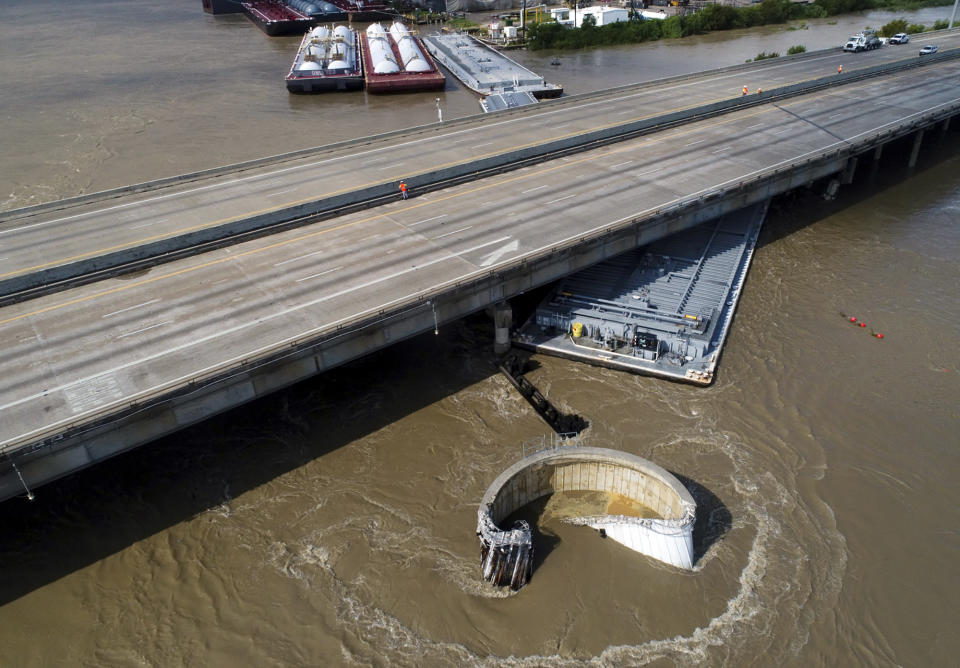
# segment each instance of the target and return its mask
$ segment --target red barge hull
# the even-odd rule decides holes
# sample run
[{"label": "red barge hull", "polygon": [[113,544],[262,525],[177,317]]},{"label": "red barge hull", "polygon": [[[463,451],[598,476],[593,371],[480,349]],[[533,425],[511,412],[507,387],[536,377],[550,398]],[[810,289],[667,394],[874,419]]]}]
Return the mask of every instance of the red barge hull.
[{"label": "red barge hull", "polygon": [[[440,72],[435,62],[426,50],[419,38],[413,38],[420,50],[424,59],[430,66],[431,70],[427,72],[402,72],[387,74],[376,74],[374,65],[372,61],[367,37],[365,33],[360,33],[361,50],[364,68],[364,77],[366,90],[371,93],[416,92],[442,90],[445,86],[445,76]],[[391,40],[391,47],[398,62],[402,62],[396,43]]]},{"label": "red barge hull", "polygon": [[247,0],[242,3],[243,10],[250,20],[269,36],[292,35],[304,33],[316,23],[313,18],[293,9],[279,0]]}]

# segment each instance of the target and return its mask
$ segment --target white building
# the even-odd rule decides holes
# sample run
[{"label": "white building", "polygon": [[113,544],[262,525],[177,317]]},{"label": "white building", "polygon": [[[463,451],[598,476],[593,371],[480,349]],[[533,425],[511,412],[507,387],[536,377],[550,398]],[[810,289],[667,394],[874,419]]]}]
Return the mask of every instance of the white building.
[{"label": "white building", "polygon": [[551,8],[550,13],[553,20],[561,24],[570,26],[581,27],[585,16],[590,15],[595,18],[597,26],[607,25],[612,23],[629,20],[629,9],[600,6],[592,6],[575,10],[568,8]]}]

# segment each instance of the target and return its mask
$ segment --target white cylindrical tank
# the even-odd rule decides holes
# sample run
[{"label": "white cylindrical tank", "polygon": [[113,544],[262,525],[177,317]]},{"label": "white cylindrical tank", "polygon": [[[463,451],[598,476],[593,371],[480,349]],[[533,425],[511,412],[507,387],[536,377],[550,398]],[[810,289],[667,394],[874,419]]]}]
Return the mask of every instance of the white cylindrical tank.
[{"label": "white cylindrical tank", "polygon": [[390,32],[398,47],[403,65],[405,71],[412,72],[423,72],[430,71],[431,67],[427,62],[413,37],[402,23],[398,22],[394,22],[391,27]]},{"label": "white cylindrical tank", "polygon": [[355,54],[355,34],[351,29],[343,25],[338,25],[333,31],[332,36],[334,41],[330,42],[328,53],[331,60],[326,68],[329,70],[342,70],[353,69],[356,61]]},{"label": "white cylindrical tank", "polygon": [[367,28],[367,36],[371,59],[376,74],[387,74],[396,73],[400,71],[399,65],[397,63],[384,30],[380,24],[373,24]]}]

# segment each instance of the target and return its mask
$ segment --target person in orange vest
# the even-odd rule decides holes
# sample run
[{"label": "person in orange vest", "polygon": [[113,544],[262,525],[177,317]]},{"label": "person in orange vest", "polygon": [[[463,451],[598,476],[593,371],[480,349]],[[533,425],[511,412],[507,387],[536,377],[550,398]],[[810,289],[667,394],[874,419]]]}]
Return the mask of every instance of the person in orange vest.
[{"label": "person in orange vest", "polygon": [[400,181],[399,187],[402,197],[404,200],[408,199],[408,190],[405,181]]},{"label": "person in orange vest", "polygon": [[838,74],[842,74],[843,73],[843,69],[842,65],[839,65],[837,71]]},{"label": "person in orange vest", "polygon": [[748,88],[745,84],[742,89],[742,95],[747,95],[748,93]]}]

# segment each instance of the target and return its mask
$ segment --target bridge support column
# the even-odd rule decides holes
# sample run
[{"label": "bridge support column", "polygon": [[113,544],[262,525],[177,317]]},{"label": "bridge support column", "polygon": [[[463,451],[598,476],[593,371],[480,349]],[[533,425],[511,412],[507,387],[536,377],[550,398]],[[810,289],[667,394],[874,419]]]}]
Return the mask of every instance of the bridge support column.
[{"label": "bridge support column", "polygon": [[948,119],[944,120],[941,126],[941,139],[946,135],[949,129],[951,118],[946,118]]},{"label": "bridge support column", "polygon": [[852,184],[858,162],[858,157],[850,157],[845,164],[840,180],[843,185]]},{"label": "bridge support column", "polygon": [[914,168],[916,164],[918,156],[924,133],[924,130],[918,130],[915,136],[908,163],[908,168]]},{"label": "bridge support column", "polygon": [[494,319],[495,329],[494,352],[498,355],[502,355],[508,352],[511,346],[510,339],[510,329],[512,325],[512,309],[508,301],[503,301],[490,307],[489,311]]},{"label": "bridge support column", "polygon": [[872,182],[875,179],[879,171],[880,162],[885,144],[880,144],[874,148],[869,177]]}]

